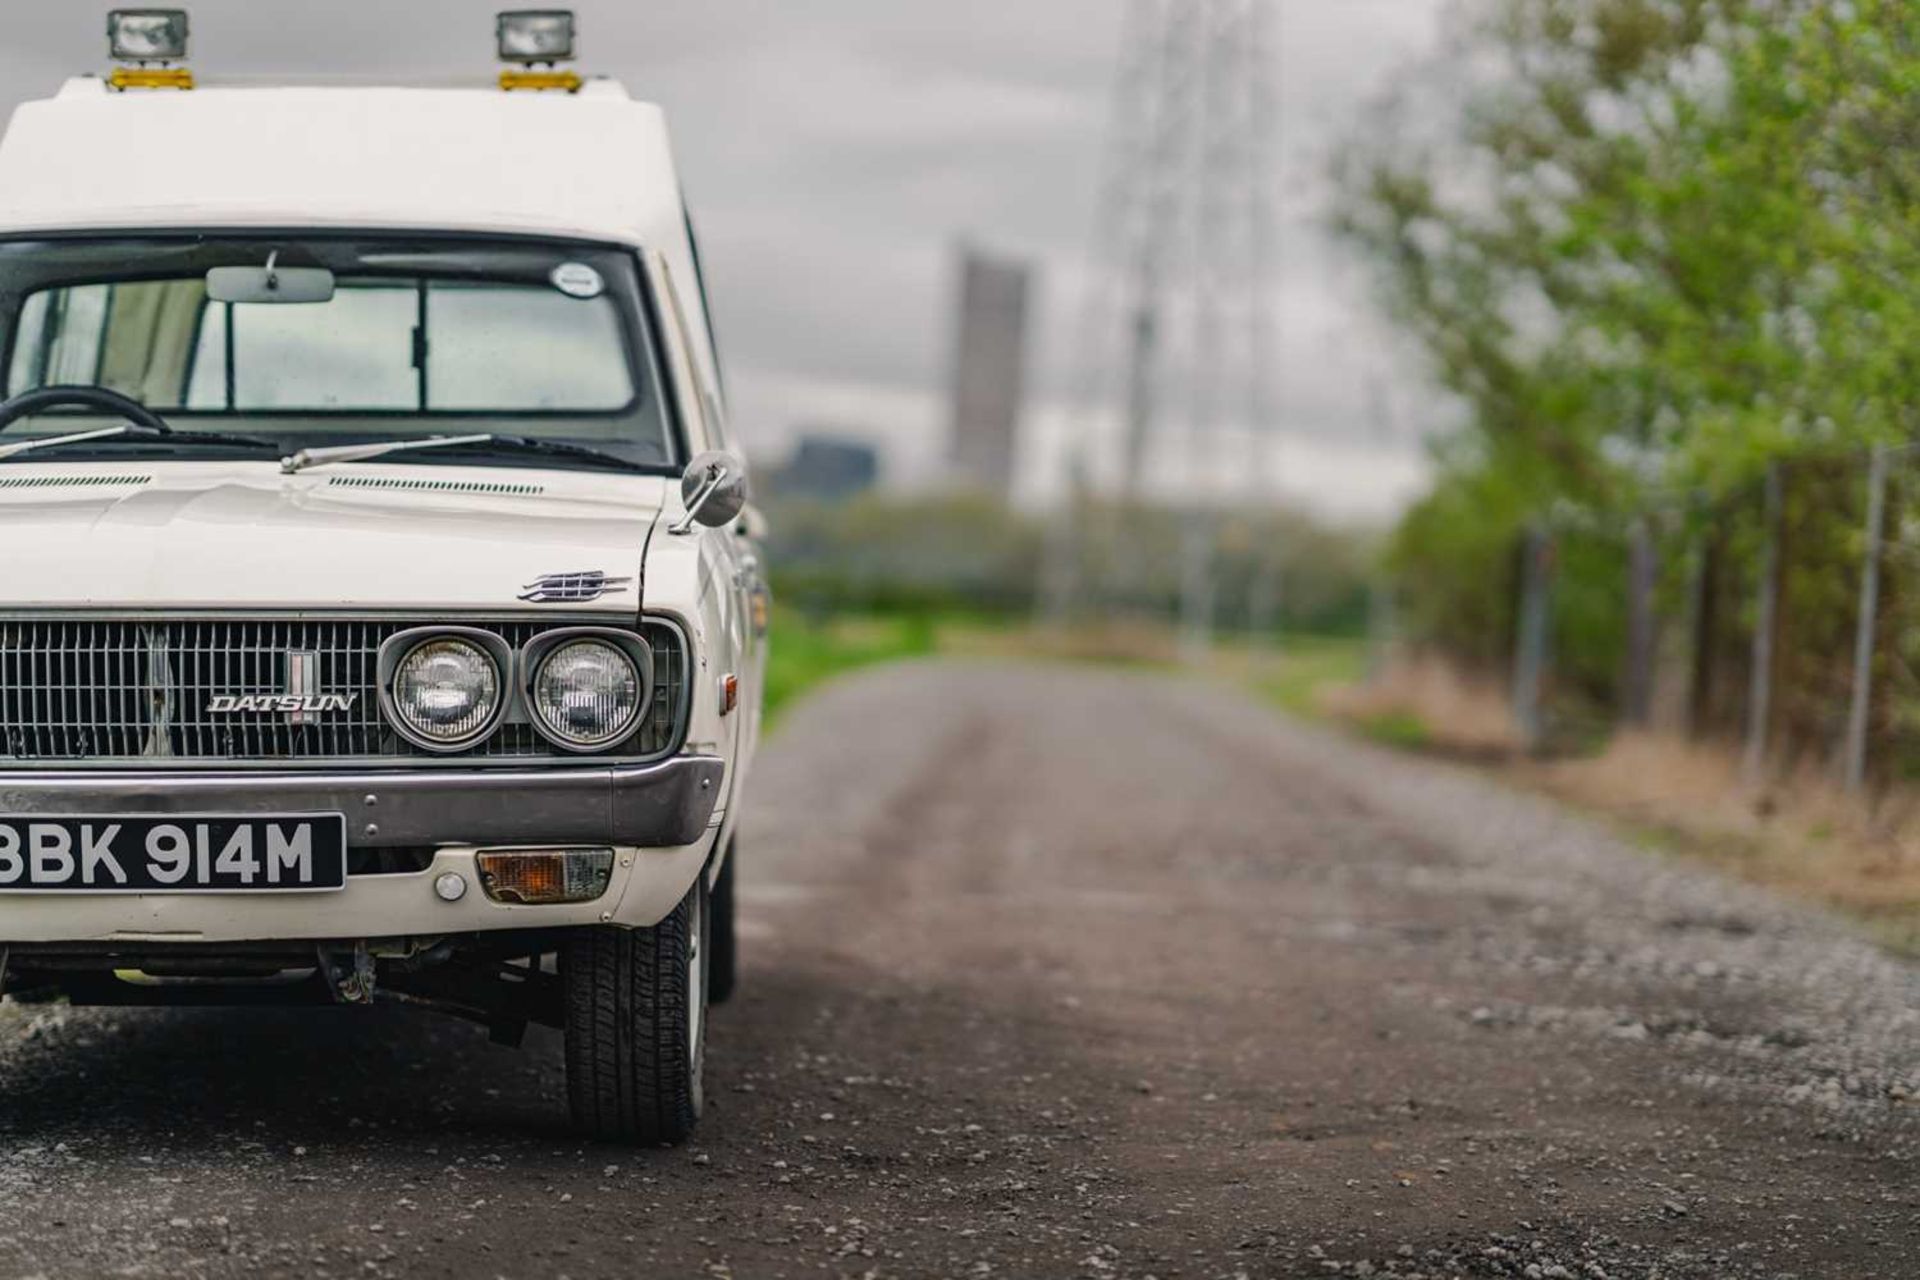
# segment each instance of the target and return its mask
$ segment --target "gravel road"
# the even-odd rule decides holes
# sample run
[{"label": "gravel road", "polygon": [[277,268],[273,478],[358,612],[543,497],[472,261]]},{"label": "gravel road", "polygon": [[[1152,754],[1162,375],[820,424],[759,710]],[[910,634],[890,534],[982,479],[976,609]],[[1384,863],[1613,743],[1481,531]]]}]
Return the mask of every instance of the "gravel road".
[{"label": "gravel road", "polygon": [[0,1015],[0,1275],[1131,1277],[1155,1276],[1896,1277],[1920,1276],[1920,969],[1879,954],[1827,918],[1624,846],[1590,823],[1472,776],[1288,724],[1226,689],[1149,675],[1062,667],[928,664],[884,669],[838,685],[794,713],[764,756],[743,841],[744,990],[711,1023],[708,1115],[695,1143],[671,1152],[584,1146],[564,1130],[558,1037],[535,1031],[522,1052],[490,1046],[482,1030],[403,1011],[133,1013],[10,1005]]}]

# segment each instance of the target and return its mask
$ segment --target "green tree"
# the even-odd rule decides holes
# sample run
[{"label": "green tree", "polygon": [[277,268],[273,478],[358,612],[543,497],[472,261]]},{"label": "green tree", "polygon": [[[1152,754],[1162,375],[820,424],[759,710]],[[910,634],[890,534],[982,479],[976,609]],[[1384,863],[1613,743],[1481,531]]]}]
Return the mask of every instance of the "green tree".
[{"label": "green tree", "polygon": [[[1905,0],[1483,0],[1462,11],[1455,64],[1479,74],[1438,147],[1403,114],[1432,103],[1402,104],[1403,120],[1374,129],[1343,169],[1339,226],[1373,263],[1385,306],[1466,411],[1466,426],[1442,447],[1434,493],[1405,520],[1392,552],[1413,597],[1409,612],[1430,637],[1478,657],[1501,631],[1511,549],[1527,522],[1571,517],[1575,527],[1624,530],[1629,517],[1694,496],[1692,530],[1711,519],[1709,502],[1749,492],[1770,460],[1835,455],[1910,436],[1919,337],[1914,284],[1920,277],[1920,30]],[[1798,514],[1800,545],[1845,551],[1840,522],[1856,518],[1843,502]],[[1608,639],[1579,632],[1564,639],[1604,669]],[[1606,610],[1575,610],[1590,632],[1610,629]],[[1618,557],[1593,556],[1587,573],[1612,573]]]}]

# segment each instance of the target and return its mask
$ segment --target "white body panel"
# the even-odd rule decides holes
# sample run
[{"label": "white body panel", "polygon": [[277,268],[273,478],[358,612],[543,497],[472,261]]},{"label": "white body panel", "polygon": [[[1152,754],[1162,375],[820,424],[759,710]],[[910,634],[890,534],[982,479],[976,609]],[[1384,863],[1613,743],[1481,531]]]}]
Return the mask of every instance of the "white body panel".
[{"label": "white body panel", "polygon": [[[635,580],[592,603],[558,608],[566,617],[603,613],[614,626],[642,614],[670,616],[689,633],[691,700],[684,752],[724,758],[728,770],[705,837],[688,847],[620,848],[612,885],[602,900],[570,907],[515,907],[492,902],[476,889],[456,904],[435,897],[433,878],[451,869],[478,886],[471,847],[447,846],[424,873],[352,879],[343,893],[272,895],[0,895],[0,942],[155,940],[219,942],[402,936],[445,932],[597,924],[651,925],[671,911],[712,857],[743,765],[735,735],[743,715],[720,715],[716,672],[728,667],[743,621],[732,592],[700,565],[737,536],[730,530],[703,530],[683,537],[654,536],[656,523],[683,515],[678,486],[657,478],[515,468],[338,466],[286,477],[266,463],[168,461],[139,464],[6,463],[0,480],[0,632],[7,614],[262,613],[397,613],[427,621],[455,613],[539,616],[557,609],[517,598],[540,574],[598,569]],[[540,493],[498,496],[364,487],[380,483],[527,486]],[[98,486],[90,480],[149,475],[145,484]],[[0,811],[4,811],[10,766],[0,757]]]},{"label": "white body panel", "polygon": [[[504,907],[475,890],[454,904],[433,895],[434,875],[455,868],[474,882],[471,847],[444,846],[427,872],[350,880],[345,892],[277,897],[0,894],[0,942],[148,938],[201,941],[376,937],[600,923],[646,926],[663,919],[707,866],[737,806],[758,723],[760,645],[744,612],[758,563],[736,526],[669,536],[664,527],[685,513],[677,480],[586,471],[379,462],[333,465],[286,477],[272,461],[63,461],[56,456],[0,463],[0,640],[7,614],[380,613],[432,619],[458,613],[540,613],[518,597],[538,575],[596,570],[634,582],[566,613],[604,615],[612,623],[665,614],[688,632],[690,700],[684,753],[723,757],[727,773],[705,835],[692,845],[620,849],[612,886],[602,900],[575,907]],[[662,335],[688,454],[727,445],[717,361],[662,113],[599,81],[577,95],[395,89],[208,89],[185,93],[111,93],[97,81],[74,81],[55,99],[21,106],[0,145],[0,240],[70,232],[342,229],[506,233],[589,239],[628,248],[641,259],[650,289],[675,316]],[[741,711],[721,715],[720,678],[741,677]],[[21,768],[0,757],[0,800]]]},{"label": "white body panel", "polygon": [[[637,614],[642,554],[669,487],[662,479],[500,468],[360,465],[321,468],[287,477],[271,462],[47,463],[18,461],[0,472],[0,608],[147,610],[270,609],[381,610],[536,610],[517,598],[542,574],[596,570],[633,581],[594,604],[593,609]],[[491,495],[421,489],[433,485],[535,490]]]},{"label": "white body panel", "polygon": [[[608,923],[649,926],[670,913],[710,858],[712,836],[693,845],[668,849],[617,849],[612,884],[602,899],[577,905],[525,906],[493,902],[479,891],[473,849],[443,848],[426,870],[415,874],[350,878],[345,890],[331,893],[263,895],[43,895],[0,898],[0,928],[7,942],[143,941],[209,943],[404,937],[468,931],[579,926]],[[458,902],[444,902],[434,893],[434,879],[449,870],[462,875],[471,889]]]}]

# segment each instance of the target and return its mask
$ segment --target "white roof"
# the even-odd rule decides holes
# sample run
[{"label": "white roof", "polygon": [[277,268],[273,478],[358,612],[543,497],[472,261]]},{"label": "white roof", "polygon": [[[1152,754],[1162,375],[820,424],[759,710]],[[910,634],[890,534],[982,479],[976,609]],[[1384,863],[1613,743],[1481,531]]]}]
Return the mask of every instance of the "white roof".
[{"label": "white roof", "polygon": [[593,81],[579,94],[466,89],[263,87],[114,92],[95,78],[71,80],[57,97],[18,107],[0,147],[0,233],[54,229],[351,226],[357,228],[429,228],[573,235],[650,246],[675,259],[684,235],[682,198],[662,113],[656,106],[634,101],[613,81]]},{"label": "white roof", "polygon": [[693,354],[708,384],[719,385],[682,195],[663,113],[610,80],[591,79],[580,92],[506,92],[499,89],[287,86],[115,91],[95,77],[70,79],[55,98],[20,105],[0,142],[0,236],[44,231],[297,228],[418,229],[579,237],[643,247],[662,254],[694,331],[704,339]]}]

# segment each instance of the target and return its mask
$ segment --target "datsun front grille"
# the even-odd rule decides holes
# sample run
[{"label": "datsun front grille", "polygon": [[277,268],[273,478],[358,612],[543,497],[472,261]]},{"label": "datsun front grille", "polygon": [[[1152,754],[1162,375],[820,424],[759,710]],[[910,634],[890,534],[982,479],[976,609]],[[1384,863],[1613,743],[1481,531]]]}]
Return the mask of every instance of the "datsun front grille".
[{"label": "datsun front grille", "polygon": [[[430,620],[226,618],[167,620],[84,619],[0,620],[0,767],[8,761],[82,763],[415,761],[448,759],[426,753],[392,731],[381,717],[376,658],[383,641]],[[651,619],[641,627],[655,654],[654,701],[633,738],[602,755],[629,760],[662,755],[675,747],[687,693],[687,659],[679,630]],[[212,713],[215,697],[280,696],[290,692],[294,654],[312,655],[301,692],[354,696],[350,709],[291,713],[281,711]],[[512,718],[486,742],[452,759],[506,761],[560,756],[527,722]],[[543,632],[583,621],[557,619],[459,622],[501,634],[516,651]]]}]

